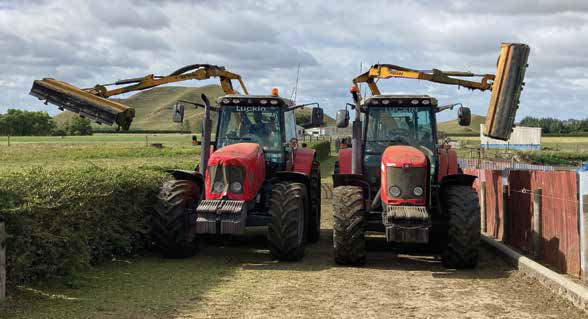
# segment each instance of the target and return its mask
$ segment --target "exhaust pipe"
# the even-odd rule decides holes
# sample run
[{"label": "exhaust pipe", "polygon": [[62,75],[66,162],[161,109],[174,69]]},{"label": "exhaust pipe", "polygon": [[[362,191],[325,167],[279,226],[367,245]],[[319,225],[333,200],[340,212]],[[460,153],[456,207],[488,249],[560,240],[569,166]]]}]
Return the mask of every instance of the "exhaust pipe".
[{"label": "exhaust pipe", "polygon": [[208,162],[210,155],[211,130],[212,122],[210,116],[210,108],[211,108],[209,100],[205,94],[200,94],[205,106],[205,110],[203,119],[202,142],[201,151],[200,172],[204,177],[205,175],[208,164]]},{"label": "exhaust pipe", "polygon": [[99,124],[105,124],[112,125],[115,123],[124,130],[128,130],[135,115],[134,108],[97,96],[61,81],[48,78],[41,80],[35,80],[29,94],[47,102],[45,104],[50,103],[58,106],[60,110],[67,110],[78,114],[82,117],[86,117],[94,121]]}]

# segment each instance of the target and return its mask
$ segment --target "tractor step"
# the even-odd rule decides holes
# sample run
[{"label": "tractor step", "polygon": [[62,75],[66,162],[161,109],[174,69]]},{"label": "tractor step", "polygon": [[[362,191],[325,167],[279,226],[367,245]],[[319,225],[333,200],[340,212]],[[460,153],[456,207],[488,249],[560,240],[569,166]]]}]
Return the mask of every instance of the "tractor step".
[{"label": "tractor step", "polygon": [[197,217],[196,222],[196,232],[199,234],[240,234],[244,232],[247,213],[245,209],[245,201],[235,200],[202,200],[196,210]]},{"label": "tractor step", "polygon": [[429,239],[429,230],[431,225],[430,216],[425,206],[404,206],[386,205],[386,211],[382,214],[383,222],[385,226],[386,238],[388,242],[408,243],[428,243]]}]

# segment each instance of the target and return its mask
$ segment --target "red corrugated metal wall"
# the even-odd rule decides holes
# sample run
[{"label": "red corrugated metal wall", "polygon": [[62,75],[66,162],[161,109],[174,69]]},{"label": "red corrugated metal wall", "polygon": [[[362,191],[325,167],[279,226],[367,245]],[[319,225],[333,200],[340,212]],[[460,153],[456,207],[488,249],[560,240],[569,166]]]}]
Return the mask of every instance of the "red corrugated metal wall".
[{"label": "red corrugated metal wall", "polygon": [[532,230],[533,205],[532,202],[531,181],[533,172],[529,171],[511,171],[509,176],[508,210],[510,213],[510,220],[507,229],[508,236],[505,242],[525,253],[533,253]]},{"label": "red corrugated metal wall", "polygon": [[507,232],[506,243],[524,253],[533,254],[532,233],[533,209],[532,198],[534,189],[542,188],[542,250],[539,256],[542,261],[553,266],[560,271],[577,276],[581,275],[580,260],[580,242],[578,225],[577,176],[575,172],[565,171],[546,172],[542,171],[510,171],[508,177],[509,183],[507,204],[510,219],[507,225],[503,225],[502,198],[502,171],[466,169],[464,173],[479,176],[474,186],[479,193],[482,177],[486,183],[486,192],[478,196],[485,196],[487,235],[503,240],[505,228]]},{"label": "red corrugated metal wall", "polygon": [[581,274],[580,261],[580,244],[578,220],[577,181],[576,172],[557,171],[555,172],[543,172],[537,171],[532,174],[532,189],[542,188],[542,228],[543,250],[541,255],[543,260],[552,265],[563,272],[579,276]]}]

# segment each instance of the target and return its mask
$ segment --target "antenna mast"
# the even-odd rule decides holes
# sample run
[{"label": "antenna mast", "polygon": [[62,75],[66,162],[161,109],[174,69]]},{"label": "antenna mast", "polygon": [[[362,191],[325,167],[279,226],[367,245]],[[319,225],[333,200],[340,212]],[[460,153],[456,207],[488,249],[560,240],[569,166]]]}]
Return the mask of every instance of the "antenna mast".
[{"label": "antenna mast", "polygon": [[294,89],[293,90],[291,96],[291,98],[295,104],[297,95],[299,81],[300,69],[300,63],[298,64],[296,80]]}]

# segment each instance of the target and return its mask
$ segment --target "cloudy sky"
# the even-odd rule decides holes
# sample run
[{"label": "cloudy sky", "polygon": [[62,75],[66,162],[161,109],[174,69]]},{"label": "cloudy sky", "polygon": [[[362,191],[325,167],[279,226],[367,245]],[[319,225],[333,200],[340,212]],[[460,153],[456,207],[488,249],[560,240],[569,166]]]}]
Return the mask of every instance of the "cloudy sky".
[{"label": "cloudy sky", "polygon": [[[52,77],[83,87],[129,77],[136,77],[151,73],[165,75],[184,65],[198,63],[218,64],[242,75],[251,93],[265,94],[278,86],[283,96],[289,96],[295,84],[297,67],[301,65],[297,102],[319,102],[330,115],[351,100],[348,91],[352,79],[371,64],[388,63],[418,69],[459,70],[493,74],[501,42],[520,42],[530,44],[531,54],[518,119],[527,115],[563,118],[588,117],[585,104],[588,99],[588,0],[512,0],[478,1],[456,0],[390,1],[141,1],[42,1],[0,1],[0,69],[0,114],[10,108],[46,110],[55,115],[58,109],[44,104],[28,95],[33,79]],[[382,92],[425,94],[436,96],[442,104],[458,102],[471,106],[474,114],[485,114],[491,93],[411,80],[391,79],[379,82]],[[456,113],[444,112],[442,120],[454,118]],[[209,83],[200,81],[180,85],[200,86]]]}]

